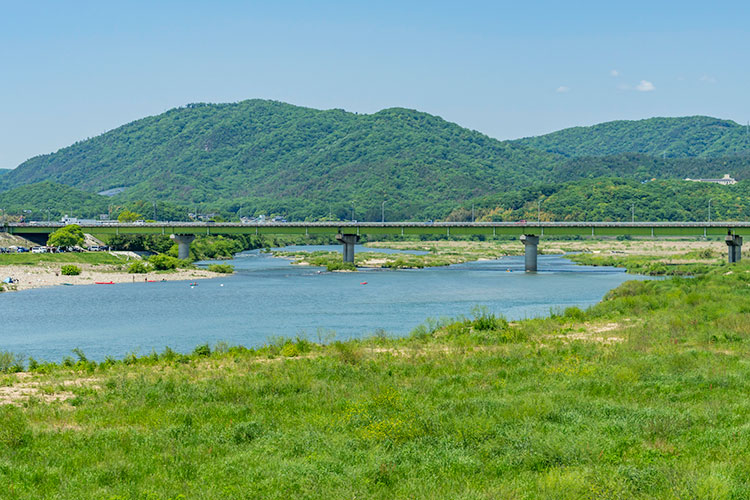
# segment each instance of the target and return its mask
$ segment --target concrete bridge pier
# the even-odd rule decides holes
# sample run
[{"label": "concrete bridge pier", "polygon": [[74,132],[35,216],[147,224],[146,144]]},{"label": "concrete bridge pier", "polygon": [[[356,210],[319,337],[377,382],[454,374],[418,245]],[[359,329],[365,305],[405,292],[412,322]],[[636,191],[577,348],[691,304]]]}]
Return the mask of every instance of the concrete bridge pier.
[{"label": "concrete bridge pier", "polygon": [[735,263],[740,262],[741,258],[741,254],[742,238],[741,236],[730,234],[726,236],[726,243],[728,247],[728,263]]},{"label": "concrete bridge pier", "polygon": [[343,261],[346,262],[354,263],[354,246],[360,239],[359,235],[355,234],[340,234],[340,233],[336,235],[336,239],[343,245]]},{"label": "concrete bridge pier", "polygon": [[525,246],[525,272],[537,272],[537,248],[539,240],[539,237],[535,235],[529,235],[525,234],[520,237]]},{"label": "concrete bridge pier", "polygon": [[172,239],[178,244],[178,259],[188,259],[190,256],[190,246],[191,242],[195,239],[195,235],[189,234],[171,234],[170,237]]}]

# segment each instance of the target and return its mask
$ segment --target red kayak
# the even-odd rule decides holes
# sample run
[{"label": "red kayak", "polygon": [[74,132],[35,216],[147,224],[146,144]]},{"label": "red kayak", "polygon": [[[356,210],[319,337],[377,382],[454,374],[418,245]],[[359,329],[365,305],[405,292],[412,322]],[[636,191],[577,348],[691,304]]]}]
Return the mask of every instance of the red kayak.
[{"label": "red kayak", "polygon": [[110,285],[115,283],[112,281],[108,282],[95,282],[95,284],[99,284]]}]

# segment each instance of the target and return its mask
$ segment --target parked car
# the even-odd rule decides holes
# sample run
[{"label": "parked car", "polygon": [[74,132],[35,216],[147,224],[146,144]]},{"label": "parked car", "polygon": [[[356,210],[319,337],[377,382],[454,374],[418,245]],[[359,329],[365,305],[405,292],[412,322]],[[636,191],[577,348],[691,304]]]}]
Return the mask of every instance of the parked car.
[{"label": "parked car", "polygon": [[43,253],[47,253],[47,249],[46,247],[38,246],[36,247],[32,247],[31,252],[32,253],[40,254]]}]

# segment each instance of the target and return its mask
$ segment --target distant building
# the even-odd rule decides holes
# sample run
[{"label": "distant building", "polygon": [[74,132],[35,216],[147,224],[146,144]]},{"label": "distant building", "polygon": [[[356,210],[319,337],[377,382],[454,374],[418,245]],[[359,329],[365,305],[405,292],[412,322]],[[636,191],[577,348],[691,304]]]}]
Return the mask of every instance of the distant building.
[{"label": "distant building", "polygon": [[736,179],[732,178],[729,174],[725,174],[721,179],[696,179],[686,178],[685,181],[700,182],[711,183],[715,183],[723,185],[732,185],[737,183]]}]

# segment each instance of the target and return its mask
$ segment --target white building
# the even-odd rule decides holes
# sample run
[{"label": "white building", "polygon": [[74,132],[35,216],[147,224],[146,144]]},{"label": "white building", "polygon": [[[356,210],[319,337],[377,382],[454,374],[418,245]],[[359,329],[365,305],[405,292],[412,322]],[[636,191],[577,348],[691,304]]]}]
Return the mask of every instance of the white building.
[{"label": "white building", "polygon": [[715,183],[723,185],[732,185],[737,183],[736,179],[732,178],[729,174],[725,174],[721,179],[696,179],[686,178],[685,181],[700,182],[711,183]]}]

